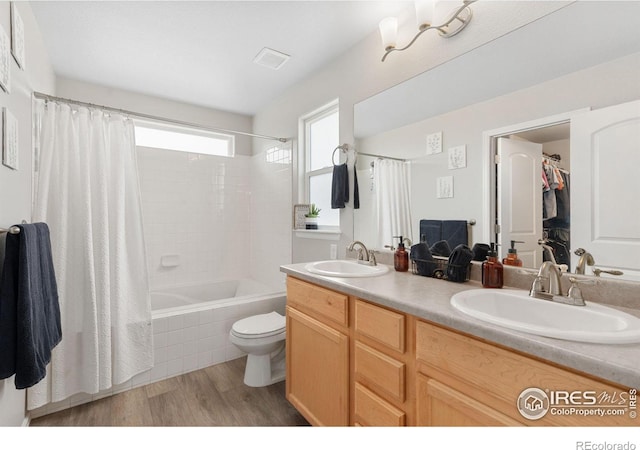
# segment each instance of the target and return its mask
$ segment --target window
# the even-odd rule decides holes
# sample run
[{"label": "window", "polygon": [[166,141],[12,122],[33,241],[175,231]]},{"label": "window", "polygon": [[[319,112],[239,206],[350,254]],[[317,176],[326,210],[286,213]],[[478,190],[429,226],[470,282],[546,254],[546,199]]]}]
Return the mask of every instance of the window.
[{"label": "window", "polygon": [[265,154],[265,158],[267,163],[287,165],[291,164],[291,148],[284,148],[280,146],[275,146],[268,149]]},{"label": "window", "polygon": [[234,156],[235,136],[229,135],[191,128],[148,122],[135,121],[135,137],[137,146],[148,147],[209,155],[232,157]]},{"label": "window", "polygon": [[340,223],[339,209],[331,209],[331,190],[333,166],[332,159],[333,150],[339,145],[339,120],[338,105],[336,101],[306,116],[301,119],[301,128],[304,134],[304,141],[305,183],[306,197],[309,203],[314,203],[321,211],[318,223],[322,226],[339,227]]}]

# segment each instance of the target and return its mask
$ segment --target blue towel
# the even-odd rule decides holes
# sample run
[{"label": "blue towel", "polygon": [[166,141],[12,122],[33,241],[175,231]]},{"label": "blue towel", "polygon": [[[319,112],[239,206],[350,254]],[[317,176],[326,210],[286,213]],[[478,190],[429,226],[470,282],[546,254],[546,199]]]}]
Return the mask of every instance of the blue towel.
[{"label": "blue towel", "polygon": [[434,259],[427,244],[423,242],[412,245],[410,249],[410,259],[415,260],[426,260],[430,261]]},{"label": "blue towel", "polygon": [[446,274],[449,281],[460,282],[466,281],[468,275],[469,265],[473,258],[473,254],[470,248],[464,244],[460,244],[455,247],[450,256],[448,261],[447,272]]},{"label": "blue towel", "polygon": [[467,220],[444,220],[442,223],[442,239],[447,241],[451,249],[454,249],[460,245],[468,246],[468,235]]},{"label": "blue towel", "polygon": [[50,362],[52,349],[60,342],[62,336],[57,287],[51,253],[50,238],[48,226],[43,223],[19,225],[20,233],[7,235],[4,264],[0,281],[0,379],[5,379],[15,374],[15,386],[19,389],[27,388],[36,384],[46,376],[46,365]]},{"label": "blue towel", "polygon": [[359,209],[360,207],[359,191],[359,187],[357,177],[357,171],[354,165],[354,209]]},{"label": "blue towel", "polygon": [[420,231],[420,236],[426,241],[428,245],[432,245],[438,241],[442,240],[442,220],[431,220],[423,219],[419,221]]},{"label": "blue towel", "polygon": [[472,249],[473,258],[472,261],[485,261],[488,255],[491,248],[488,244],[480,243],[475,243]]},{"label": "blue towel", "polygon": [[466,220],[434,220],[422,219],[420,222],[420,236],[425,238],[427,243],[431,246],[442,240],[446,240],[452,250],[460,244],[468,245],[468,232]]},{"label": "blue towel", "polygon": [[331,198],[331,209],[345,208],[345,204],[349,199],[348,169],[346,164],[334,165],[333,168],[332,187]]},{"label": "blue towel", "polygon": [[431,254],[435,256],[445,257],[449,257],[451,253],[451,249],[448,242],[444,239],[434,243],[430,248]]},{"label": "blue towel", "polygon": [[415,262],[416,268],[419,275],[431,277],[438,266],[432,255],[428,246],[425,242],[421,242],[412,246],[410,250],[410,259]]}]

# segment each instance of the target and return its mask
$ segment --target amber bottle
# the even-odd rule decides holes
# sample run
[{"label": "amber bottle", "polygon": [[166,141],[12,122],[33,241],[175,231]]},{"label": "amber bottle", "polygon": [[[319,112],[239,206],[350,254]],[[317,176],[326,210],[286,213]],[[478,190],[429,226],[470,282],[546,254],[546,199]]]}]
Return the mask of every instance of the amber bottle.
[{"label": "amber bottle", "polygon": [[504,265],[508,265],[513,266],[522,267],[523,263],[521,259],[518,257],[516,248],[515,247],[515,243],[524,243],[520,241],[511,240],[511,247],[508,251],[507,257],[503,258],[502,262]]},{"label": "amber bottle", "polygon": [[491,244],[491,250],[490,250],[486,260],[482,265],[482,285],[486,288],[503,288],[503,264],[498,260],[494,242]]},{"label": "amber bottle", "polygon": [[408,253],[405,248],[402,236],[399,236],[400,242],[397,249],[394,254],[394,267],[396,271],[400,272],[404,272],[408,271],[409,263],[409,257]]}]

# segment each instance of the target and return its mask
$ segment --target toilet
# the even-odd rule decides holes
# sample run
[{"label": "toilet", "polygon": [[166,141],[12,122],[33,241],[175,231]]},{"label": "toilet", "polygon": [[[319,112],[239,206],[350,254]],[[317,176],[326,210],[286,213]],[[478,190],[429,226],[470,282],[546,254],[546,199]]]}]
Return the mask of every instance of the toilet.
[{"label": "toilet", "polygon": [[260,387],[270,385],[285,379],[285,357],[286,317],[276,312],[256,315],[239,320],[234,323],[229,333],[230,341],[241,350],[248,354],[244,378],[244,384],[253,387]]}]

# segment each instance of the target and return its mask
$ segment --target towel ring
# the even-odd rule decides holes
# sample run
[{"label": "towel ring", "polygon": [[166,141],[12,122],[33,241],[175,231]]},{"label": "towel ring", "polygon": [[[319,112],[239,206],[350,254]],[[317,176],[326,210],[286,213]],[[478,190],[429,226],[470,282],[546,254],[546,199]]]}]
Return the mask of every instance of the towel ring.
[{"label": "towel ring", "polygon": [[335,148],[332,154],[332,162],[334,166],[336,166],[335,157],[336,151],[340,150],[344,153],[347,154],[347,162],[348,160],[348,144],[342,144]]}]

